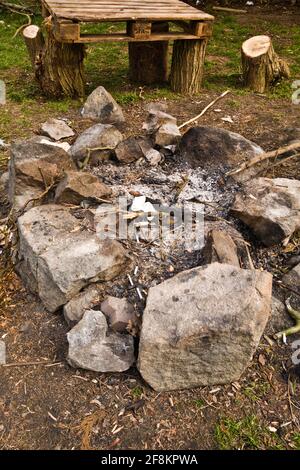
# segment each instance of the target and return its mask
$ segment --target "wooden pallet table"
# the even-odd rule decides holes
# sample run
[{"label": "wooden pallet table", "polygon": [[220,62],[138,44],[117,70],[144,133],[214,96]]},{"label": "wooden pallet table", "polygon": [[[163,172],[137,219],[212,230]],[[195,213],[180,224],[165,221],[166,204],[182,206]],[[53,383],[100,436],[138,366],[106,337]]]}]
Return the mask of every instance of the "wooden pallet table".
[{"label": "wooden pallet table", "polygon": [[[135,81],[146,84],[165,82],[168,78],[168,46],[170,41],[174,41],[170,81],[171,87],[175,92],[193,94],[200,92],[203,74],[205,51],[208,38],[211,36],[214,17],[180,0],[42,0],[42,9],[47,31],[46,38],[41,38],[41,32],[37,26],[30,26],[24,30],[24,38],[35,66],[37,76],[45,92],[50,95],[66,94],[70,96],[80,96],[84,95],[83,65],[85,44],[111,41],[128,42],[130,78]],[[119,33],[95,34],[85,34],[82,30],[87,23],[126,23],[126,31]]]}]

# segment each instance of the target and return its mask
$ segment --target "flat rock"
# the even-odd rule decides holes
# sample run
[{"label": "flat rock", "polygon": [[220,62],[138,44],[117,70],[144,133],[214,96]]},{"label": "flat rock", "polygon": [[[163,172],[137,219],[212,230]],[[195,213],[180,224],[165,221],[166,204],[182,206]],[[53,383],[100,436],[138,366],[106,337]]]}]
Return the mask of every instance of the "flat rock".
[{"label": "flat rock", "polygon": [[58,141],[62,139],[74,136],[74,132],[71,128],[71,127],[67,125],[65,121],[57,119],[51,118],[41,125],[41,132],[42,134],[47,136],[56,141]]},{"label": "flat rock", "polygon": [[[251,158],[256,155],[263,153],[263,149],[256,144],[246,139],[240,134],[234,133],[225,129],[208,126],[200,126],[189,129],[183,136],[180,142],[179,149],[179,153],[182,158],[189,163],[192,168],[202,167],[207,168],[214,168],[218,169],[220,165],[233,166],[239,164],[241,160],[246,160]],[[252,169],[235,176],[238,181],[249,177],[256,169]]]},{"label": "flat rock", "polygon": [[[65,171],[75,169],[75,165],[69,154],[60,148],[30,141],[25,141],[11,145],[11,157],[9,163],[9,173],[8,194],[11,205],[15,207],[20,205],[19,200],[22,199],[22,203],[25,203],[34,196],[41,194],[45,189],[45,185],[48,186],[62,177]],[[28,193],[28,197],[23,197],[27,195]]]},{"label": "flat rock", "polygon": [[127,299],[123,298],[119,298],[108,296],[101,304],[101,311],[106,317],[110,327],[113,330],[120,333],[124,333],[128,331],[127,328],[136,324],[137,320],[135,313],[134,308]]},{"label": "flat rock", "polygon": [[98,86],[89,96],[86,101],[84,105],[81,113],[83,117],[98,121],[104,124],[122,124],[125,120],[121,107],[119,106],[111,95],[103,86]]},{"label": "flat rock", "polygon": [[122,335],[118,333],[108,331],[108,326],[105,316],[100,311],[88,310],[80,321],[67,335],[69,345],[68,356],[67,360],[71,366],[99,372],[120,372],[128,370],[134,364],[134,348],[133,337],[129,335]]},{"label": "flat rock", "polygon": [[280,243],[291,236],[296,230],[300,229],[300,181],[283,178],[272,179],[264,178],[256,178],[244,184],[241,191],[237,194],[231,210],[233,214],[251,228],[257,237],[267,246],[271,246]]},{"label": "flat rock", "polygon": [[84,288],[90,284],[115,278],[127,268],[130,263],[130,259],[127,253],[116,240],[103,239],[97,234],[81,227],[79,220],[71,214],[69,210],[62,206],[49,204],[31,209],[18,219],[19,244],[17,269],[27,287],[32,291],[38,294],[44,305],[50,312],[54,312],[60,307],[64,305]]},{"label": "flat rock", "polygon": [[0,365],[2,365],[6,364],[6,346],[4,341],[2,340],[0,340]]},{"label": "flat rock", "polygon": [[93,157],[101,155],[104,152],[112,154],[112,152],[123,139],[122,134],[114,126],[107,124],[96,124],[86,130],[79,136],[70,149],[70,154],[76,162],[85,159],[89,155]]},{"label": "flat rock", "polygon": [[214,263],[209,265],[185,271],[158,285],[149,289],[146,307],[144,311],[139,350],[138,367],[143,378],[157,391],[164,391],[227,383],[239,380],[242,374],[249,364],[258,345],[271,312],[272,275],[258,270],[243,270],[227,264]]},{"label": "flat rock", "polygon": [[79,205],[84,200],[91,202],[99,202],[104,198],[108,197],[112,192],[111,188],[104,183],[100,182],[98,178],[90,173],[75,171],[66,172],[65,176],[57,187],[55,194],[55,202],[60,203],[66,203],[75,205]]},{"label": "flat rock", "polygon": [[91,285],[78,294],[74,297],[65,305],[63,309],[64,317],[68,324],[72,326],[79,322],[83,316],[86,310],[91,310],[92,308],[100,303],[99,298],[99,289],[97,285]]},{"label": "flat rock", "polygon": [[115,150],[115,154],[117,158],[120,163],[130,163],[135,161],[144,156],[141,145],[142,139],[138,137],[132,136],[119,143]]}]

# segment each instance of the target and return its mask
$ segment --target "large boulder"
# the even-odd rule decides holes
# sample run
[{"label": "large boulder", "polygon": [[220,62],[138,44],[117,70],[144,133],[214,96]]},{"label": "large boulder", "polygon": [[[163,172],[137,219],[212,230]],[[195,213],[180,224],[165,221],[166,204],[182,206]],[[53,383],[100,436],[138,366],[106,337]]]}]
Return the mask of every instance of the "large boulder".
[{"label": "large boulder", "polygon": [[99,311],[89,310],[84,313],[83,319],[67,334],[69,344],[68,361],[73,367],[78,367],[99,372],[120,372],[128,370],[134,362],[134,344],[133,337],[129,335],[123,335],[109,331],[105,316]]},{"label": "large boulder", "polygon": [[[247,160],[256,155],[263,153],[263,149],[256,144],[243,137],[242,135],[229,131],[225,129],[208,126],[200,126],[189,129],[183,136],[180,142],[179,149],[180,156],[189,163],[192,168],[202,167],[207,168],[214,168],[218,169],[221,165],[225,165],[232,166],[236,165],[243,159]],[[240,180],[252,173],[252,170],[239,175]]]},{"label": "large boulder", "polygon": [[291,236],[296,230],[300,229],[300,181],[283,178],[272,179],[264,178],[256,178],[244,184],[241,191],[237,194],[232,209],[232,213],[252,229],[257,237],[267,246],[271,246],[280,243]]},{"label": "large boulder", "polygon": [[157,391],[163,391],[226,383],[238,380],[250,362],[256,349],[269,317],[271,308],[272,282],[272,274],[255,270],[245,270],[226,264],[215,263],[185,271],[158,285],[149,289],[146,308],[144,312],[139,350],[138,367],[144,379]]},{"label": "large boulder", "polygon": [[33,197],[36,197],[45,190],[45,186],[49,186],[61,178],[65,171],[75,169],[75,166],[69,154],[59,147],[43,144],[29,140],[13,144],[11,148],[11,157],[9,163],[9,178],[8,189],[9,201],[16,211]]},{"label": "large boulder", "polygon": [[120,124],[125,121],[123,113],[121,108],[116,102],[109,92],[101,85],[90,94],[85,103],[82,109],[81,113],[83,117],[98,121],[104,124]]},{"label": "large boulder", "polygon": [[66,138],[74,136],[74,131],[67,125],[65,121],[57,119],[51,118],[41,125],[41,133],[47,136],[56,141],[58,141],[64,138]]},{"label": "large boulder", "polygon": [[90,173],[75,171],[66,172],[65,176],[56,188],[55,197],[55,202],[79,205],[84,200],[91,202],[100,202],[103,198],[107,198],[112,192],[111,188],[104,183],[100,182],[98,178]]},{"label": "large boulder", "polygon": [[123,139],[122,134],[114,126],[107,124],[97,124],[85,130],[76,140],[70,149],[70,153],[75,161],[83,160],[87,157],[92,157],[99,156],[104,153],[107,154],[111,154],[112,152]]},{"label": "large boulder", "polygon": [[123,272],[130,263],[130,259],[122,245],[115,240],[102,239],[96,234],[81,227],[78,219],[71,214],[69,210],[62,206],[52,205],[46,205],[31,209],[18,219],[19,245],[17,269],[28,288],[39,295],[47,310],[53,312],[65,304],[89,284],[113,279]]}]

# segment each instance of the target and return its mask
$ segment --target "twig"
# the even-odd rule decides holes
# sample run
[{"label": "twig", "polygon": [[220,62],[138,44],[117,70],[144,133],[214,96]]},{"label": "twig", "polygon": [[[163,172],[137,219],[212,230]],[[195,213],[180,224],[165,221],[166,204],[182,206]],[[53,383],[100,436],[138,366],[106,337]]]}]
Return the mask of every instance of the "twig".
[{"label": "twig", "polygon": [[202,110],[200,114],[193,118],[185,122],[179,126],[179,129],[181,129],[186,126],[192,123],[197,120],[201,117],[215,104],[229,93],[230,93],[230,90],[228,90],[224,92],[218,97],[214,100]]},{"label": "twig", "polygon": [[220,11],[222,11],[232,13],[248,13],[248,11],[243,9],[238,9],[223,7],[213,6],[213,10]]},{"label": "twig", "polygon": [[2,364],[3,367],[18,367],[29,366],[42,365],[46,366],[57,364],[50,361],[33,361],[29,362],[26,362]]},{"label": "twig", "polygon": [[248,161],[243,163],[238,167],[226,173],[226,176],[231,176],[239,173],[259,163],[268,159],[275,158],[278,156],[290,151],[296,150],[300,148],[300,142],[296,142],[296,143],[291,144],[273,151],[268,152],[258,155],[257,155]]},{"label": "twig", "polygon": [[262,169],[253,175],[248,179],[252,179],[257,176],[266,171],[268,171],[273,168],[281,165],[290,160],[294,158],[298,158],[300,155],[300,153],[295,153],[297,154],[293,154],[293,155],[283,159],[267,167]]},{"label": "twig", "polygon": [[290,316],[294,319],[296,323],[294,326],[280,332],[275,335],[275,338],[278,339],[282,338],[284,336],[289,336],[300,332],[300,311],[293,309],[290,303],[290,299],[287,299],[285,303],[286,303],[286,307]]},{"label": "twig", "polygon": [[30,26],[32,22],[31,18],[29,14],[16,11],[12,10],[11,10],[18,14],[20,14],[27,17],[28,18],[28,22],[27,23],[20,26],[16,31],[13,36],[13,39],[25,28],[28,26]]},{"label": "twig", "polygon": [[27,7],[20,5],[7,2],[1,1],[0,2],[0,7],[2,7],[6,9],[12,10],[16,10],[29,13],[32,14],[34,14],[34,11]]},{"label": "twig", "polygon": [[248,259],[248,260],[250,267],[251,270],[255,270],[255,267],[253,262],[252,259],[248,245],[245,241],[244,244],[246,251]]}]

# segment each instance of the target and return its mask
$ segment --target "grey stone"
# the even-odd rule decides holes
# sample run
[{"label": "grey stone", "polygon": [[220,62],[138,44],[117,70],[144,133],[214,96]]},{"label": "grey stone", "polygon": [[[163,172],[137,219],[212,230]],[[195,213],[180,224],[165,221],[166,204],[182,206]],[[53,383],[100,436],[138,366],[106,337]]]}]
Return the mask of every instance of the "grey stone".
[{"label": "grey stone", "polygon": [[159,164],[161,162],[162,158],[162,156],[160,152],[155,149],[152,148],[146,152],[145,156],[146,160],[150,163],[151,166],[155,166]]},{"label": "grey stone", "polygon": [[51,118],[41,125],[41,132],[42,134],[47,136],[56,141],[58,141],[62,139],[74,136],[74,131],[67,125],[65,121],[57,119]]},{"label": "grey stone", "polygon": [[64,317],[68,324],[72,326],[79,322],[83,316],[86,310],[90,310],[95,306],[100,303],[99,298],[99,288],[95,285],[91,285],[78,294],[74,297],[65,305],[63,309]]},{"label": "grey stone", "polygon": [[99,181],[98,178],[90,173],[75,171],[66,172],[65,176],[56,188],[55,197],[55,202],[60,203],[65,203],[79,205],[84,200],[91,202],[99,202],[109,196],[112,192],[111,188]]},{"label": "grey stone", "polygon": [[159,127],[159,128],[156,132],[154,138],[155,144],[161,147],[178,144],[181,138],[181,134],[179,129],[175,123],[171,122],[167,122]]},{"label": "grey stone", "polygon": [[82,116],[89,119],[96,120],[104,124],[122,124],[125,120],[121,107],[118,105],[111,95],[104,87],[100,86],[90,94],[85,103],[82,110]]},{"label": "grey stone", "polygon": [[61,178],[65,171],[75,169],[74,163],[69,155],[63,149],[31,141],[25,141],[11,145],[11,157],[9,163],[9,178],[8,189],[9,201],[14,208],[20,205],[20,199],[24,204],[30,199],[39,195],[46,190],[44,185],[49,186],[54,182]]},{"label": "grey stone", "polygon": [[144,156],[140,143],[141,144],[142,139],[138,137],[132,136],[119,143],[115,150],[115,154],[119,162],[124,163],[130,163],[135,161]]},{"label": "grey stone", "polygon": [[110,327],[115,331],[120,333],[124,333],[128,331],[127,328],[134,326],[138,322],[135,314],[134,307],[129,303],[127,299],[123,298],[119,298],[108,296],[101,304],[101,311],[106,317],[108,321]]},{"label": "grey stone", "polygon": [[134,350],[133,337],[129,335],[122,335],[118,333],[108,331],[108,325],[105,317],[100,311],[88,310],[80,321],[67,335],[69,344],[68,361],[71,366],[99,372],[120,372],[128,370],[134,362]]},{"label": "grey stone", "polygon": [[230,383],[240,379],[241,375],[249,364],[258,345],[271,311],[272,277],[270,273],[253,270],[243,270],[230,265],[215,263],[185,271],[158,285],[149,289],[146,307],[144,311],[139,350],[138,367],[143,378],[157,391],[162,391],[189,388],[201,386]]},{"label": "grey stone", "polygon": [[238,256],[238,251],[237,246],[234,241],[230,235],[223,231],[217,230],[212,230],[209,234],[207,238],[205,246],[203,250],[203,258],[205,263],[208,264],[215,262],[218,262],[235,266],[240,268],[240,264]]},{"label": "grey stone", "polygon": [[[241,158],[248,159],[256,155],[263,153],[263,149],[256,144],[250,141],[239,134],[229,131],[225,129],[208,126],[200,126],[189,129],[183,136],[179,145],[179,153],[182,158],[190,164],[192,168],[202,167],[211,169],[214,168],[219,169],[221,164],[226,165],[235,166],[240,163]],[[258,168],[250,169],[235,176],[236,181],[240,181],[249,178]]]},{"label": "grey stone", "polygon": [[148,116],[146,120],[143,125],[143,129],[144,131],[145,129],[148,134],[153,134],[158,131],[159,128],[164,125],[168,124],[177,126],[177,119],[171,115],[165,112],[158,109],[156,109],[152,107],[153,108],[150,108]]},{"label": "grey stone", "polygon": [[282,280],[284,284],[292,288],[300,294],[300,264],[298,264],[286,274],[283,276]]},{"label": "grey stone", "polygon": [[116,240],[103,239],[97,234],[83,229],[78,220],[65,207],[56,205],[48,205],[32,208],[18,220],[19,245],[17,269],[27,287],[38,295],[47,309],[52,312],[64,305],[85,287],[92,283],[110,280],[118,276],[130,263],[130,259],[127,253]]},{"label": "grey stone", "polygon": [[0,188],[4,189],[6,191],[8,187],[9,179],[9,172],[7,172],[9,171],[5,172],[1,175],[0,180]]},{"label": "grey stone", "polygon": [[96,124],[83,132],[77,139],[70,149],[70,153],[74,160],[78,161],[82,160],[88,156],[98,156],[108,151],[110,155],[112,152],[122,140],[122,134],[114,126],[107,124]]},{"label": "grey stone", "polygon": [[283,178],[272,179],[264,178],[256,178],[244,184],[242,190],[237,194],[231,210],[233,214],[251,228],[257,237],[267,246],[271,246],[280,243],[291,236],[294,232],[300,228],[300,181]]},{"label": "grey stone", "polygon": [[265,332],[267,335],[272,336],[281,331],[295,324],[287,312],[285,304],[279,299],[273,295],[272,298],[271,311],[271,315],[267,324]]},{"label": "grey stone", "polygon": [[0,365],[2,365],[6,364],[6,346],[4,341],[2,340],[0,340]]}]

